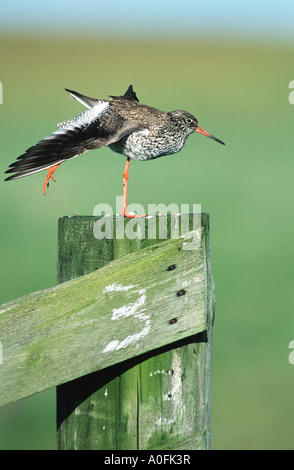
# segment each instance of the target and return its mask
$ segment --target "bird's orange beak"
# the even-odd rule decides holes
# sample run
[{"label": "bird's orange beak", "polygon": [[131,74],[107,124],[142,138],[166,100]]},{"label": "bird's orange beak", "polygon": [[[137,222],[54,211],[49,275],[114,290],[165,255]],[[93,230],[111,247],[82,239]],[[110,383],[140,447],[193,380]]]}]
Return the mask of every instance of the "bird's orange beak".
[{"label": "bird's orange beak", "polygon": [[202,128],[198,126],[195,128],[195,132],[197,132],[214,140],[217,142],[221,143],[221,144],[225,145],[225,143],[220,140],[212,135],[212,134],[209,133]]}]

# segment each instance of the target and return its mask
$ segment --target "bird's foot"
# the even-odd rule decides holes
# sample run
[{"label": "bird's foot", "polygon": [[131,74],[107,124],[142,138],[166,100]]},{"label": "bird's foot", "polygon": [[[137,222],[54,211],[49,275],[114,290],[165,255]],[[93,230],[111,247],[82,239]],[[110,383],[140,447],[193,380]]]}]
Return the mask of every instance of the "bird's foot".
[{"label": "bird's foot", "polygon": [[126,209],[121,209],[123,210],[119,213],[124,215],[124,217],[129,218],[141,218],[146,217],[146,214],[138,215],[134,213],[128,213]]},{"label": "bird's foot", "polygon": [[49,180],[52,179],[55,183],[56,181],[52,175],[54,175],[53,174],[59,166],[59,164],[54,166],[53,166],[47,169],[49,170],[44,183],[43,188],[43,194],[46,195],[46,188],[50,187],[49,186]]}]

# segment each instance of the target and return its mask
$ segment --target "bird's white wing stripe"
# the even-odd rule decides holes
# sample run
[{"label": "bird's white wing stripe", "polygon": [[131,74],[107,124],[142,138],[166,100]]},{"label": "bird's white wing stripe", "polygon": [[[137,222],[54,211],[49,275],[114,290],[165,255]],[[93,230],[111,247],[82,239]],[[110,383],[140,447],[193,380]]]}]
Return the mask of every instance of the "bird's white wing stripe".
[{"label": "bird's white wing stripe", "polygon": [[106,111],[109,106],[109,103],[102,100],[98,102],[99,103],[88,110],[81,113],[72,119],[58,124],[58,130],[54,132],[54,134],[58,133],[62,133],[62,129],[72,129],[75,127],[87,127],[93,120],[102,116]]}]

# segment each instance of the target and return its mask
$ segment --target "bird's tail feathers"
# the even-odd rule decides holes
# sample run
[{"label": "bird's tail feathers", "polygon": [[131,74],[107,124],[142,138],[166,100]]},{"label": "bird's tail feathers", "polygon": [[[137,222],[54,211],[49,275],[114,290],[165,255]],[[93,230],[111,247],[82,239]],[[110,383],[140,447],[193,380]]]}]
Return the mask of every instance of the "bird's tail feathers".
[{"label": "bird's tail feathers", "polygon": [[81,94],[72,90],[66,89],[65,89],[70,95],[73,98],[80,102],[81,104],[90,109],[91,108],[95,106],[101,102],[101,100],[95,98],[91,98],[87,96]]}]

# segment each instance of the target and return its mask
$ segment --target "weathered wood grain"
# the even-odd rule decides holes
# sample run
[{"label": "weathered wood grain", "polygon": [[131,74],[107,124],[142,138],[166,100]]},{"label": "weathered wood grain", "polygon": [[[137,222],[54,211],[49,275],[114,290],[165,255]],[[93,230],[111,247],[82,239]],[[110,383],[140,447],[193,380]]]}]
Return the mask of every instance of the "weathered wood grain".
[{"label": "weathered wood grain", "polygon": [[[168,316],[166,327],[156,333],[157,348],[111,367],[57,387],[58,436],[58,448],[63,449],[102,449],[107,450],[154,449],[207,449],[210,445],[210,382],[211,336],[214,311],[214,286],[211,272],[209,246],[209,216],[202,213],[202,239],[198,250],[182,250],[180,245],[173,245],[173,241],[162,243],[158,229],[153,239],[146,238],[132,240],[128,238],[103,240],[99,243],[91,237],[96,218],[62,218],[59,227],[59,273],[61,281],[89,272],[114,258],[120,258],[135,250],[136,257],[148,245],[156,251],[170,243],[177,248],[168,259],[163,271],[172,275],[167,281],[171,292],[178,292],[182,289],[186,290],[186,295],[177,298],[187,303],[191,285],[200,281],[201,285],[189,308],[189,317],[202,317],[202,327],[197,331],[181,320],[186,332],[182,338],[171,336],[169,326],[178,324],[179,316],[174,302],[170,311],[174,313]],[[153,292],[156,307],[156,317],[165,318],[167,311],[166,301],[161,301],[162,284],[159,280]],[[166,238],[171,238],[179,221],[167,216]],[[167,335],[169,339],[165,346],[160,347],[159,335]],[[185,275],[192,269],[197,269],[190,280]],[[166,267],[174,264],[176,269],[166,272]],[[147,227],[148,221],[141,220],[141,231],[144,232],[143,222]],[[138,338],[138,348],[142,351],[142,338]],[[183,263],[184,267],[180,274],[179,267]],[[145,276],[149,277],[149,271],[144,271]],[[113,220],[115,231],[117,221]],[[174,318],[178,321],[170,323]]]},{"label": "weathered wood grain", "polygon": [[[125,256],[108,264],[92,273],[61,284],[54,288],[34,293],[1,306],[0,313],[0,337],[3,353],[3,361],[0,365],[0,405],[8,403],[53,386],[66,382],[87,374],[140,355],[194,334],[207,330],[207,282],[205,269],[206,249],[203,241],[198,250],[183,250],[184,239],[166,241]],[[185,288],[186,294],[179,297],[176,293]],[[166,268],[174,263],[177,269],[170,271]],[[99,267],[96,259],[89,269]],[[169,322],[174,318],[178,320],[174,323]],[[91,251],[87,254],[91,260]],[[105,252],[101,258],[105,259]]]}]

